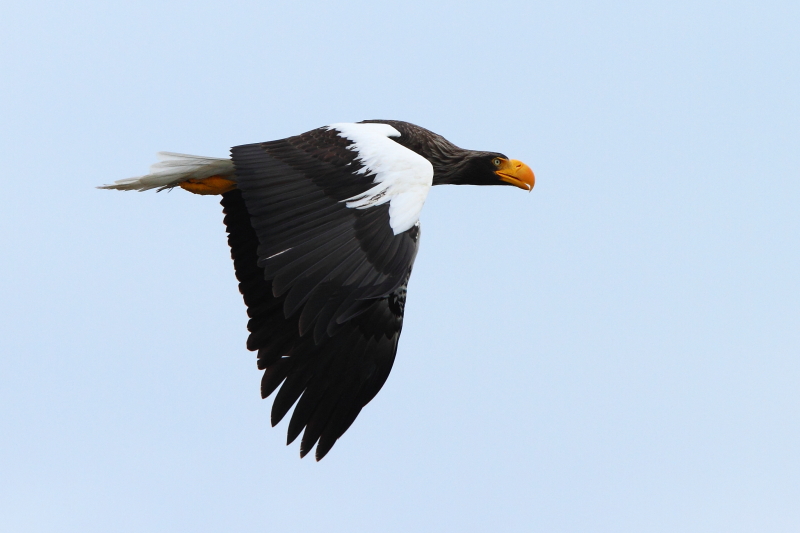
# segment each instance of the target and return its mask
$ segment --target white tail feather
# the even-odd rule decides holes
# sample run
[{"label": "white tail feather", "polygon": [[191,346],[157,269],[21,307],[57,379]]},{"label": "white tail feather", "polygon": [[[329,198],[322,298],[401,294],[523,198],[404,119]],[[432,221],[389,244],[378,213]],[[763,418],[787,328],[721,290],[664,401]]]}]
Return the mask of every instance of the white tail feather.
[{"label": "white tail feather", "polygon": [[113,184],[100,186],[99,189],[133,190],[143,191],[155,188],[163,189],[170,188],[190,179],[202,179],[214,176],[220,176],[230,179],[235,180],[233,163],[230,159],[214,158],[168,152],[158,152],[159,162],[154,164],[150,167],[150,174],[144,176],[119,180]]}]

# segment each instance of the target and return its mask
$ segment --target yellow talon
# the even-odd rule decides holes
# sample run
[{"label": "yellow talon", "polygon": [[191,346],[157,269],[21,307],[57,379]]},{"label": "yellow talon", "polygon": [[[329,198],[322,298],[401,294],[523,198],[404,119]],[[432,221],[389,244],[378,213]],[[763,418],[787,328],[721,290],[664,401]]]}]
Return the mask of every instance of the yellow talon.
[{"label": "yellow talon", "polygon": [[195,194],[206,195],[220,195],[236,188],[236,182],[219,176],[213,176],[203,179],[190,179],[180,183],[180,187]]}]

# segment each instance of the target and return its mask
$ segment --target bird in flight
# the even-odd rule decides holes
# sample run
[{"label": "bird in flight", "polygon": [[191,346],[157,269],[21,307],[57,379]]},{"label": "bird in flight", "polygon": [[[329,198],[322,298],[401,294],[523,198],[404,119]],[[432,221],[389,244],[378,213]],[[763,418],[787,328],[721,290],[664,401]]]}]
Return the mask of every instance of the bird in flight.
[{"label": "bird in flight", "polygon": [[316,445],[316,460],[322,459],[386,382],[393,364],[402,327],[407,284],[419,246],[421,209],[432,185],[511,185],[530,191],[536,182],[531,168],[500,153],[461,149],[435,133],[404,121],[370,120],[357,123],[336,123],[285,139],[233,147],[227,160],[164,152],[147,176],[122,180],[99,188],[138,191],[179,187],[196,194],[220,195],[234,267],[249,317],[247,349],[257,351],[258,368],[264,370],[260,393],[266,399],[280,386],[272,404],[271,421],[274,427],[296,403],[288,427],[287,445],[303,433],[299,452],[302,458]]}]

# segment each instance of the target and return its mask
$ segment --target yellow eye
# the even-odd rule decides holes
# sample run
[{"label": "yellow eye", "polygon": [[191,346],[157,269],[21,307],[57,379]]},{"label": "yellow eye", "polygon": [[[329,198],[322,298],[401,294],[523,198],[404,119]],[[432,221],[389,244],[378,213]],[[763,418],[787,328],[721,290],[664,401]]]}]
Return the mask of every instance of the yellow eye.
[{"label": "yellow eye", "polygon": [[493,164],[497,167],[499,167],[501,164],[502,160],[500,158],[496,158],[493,160]]}]

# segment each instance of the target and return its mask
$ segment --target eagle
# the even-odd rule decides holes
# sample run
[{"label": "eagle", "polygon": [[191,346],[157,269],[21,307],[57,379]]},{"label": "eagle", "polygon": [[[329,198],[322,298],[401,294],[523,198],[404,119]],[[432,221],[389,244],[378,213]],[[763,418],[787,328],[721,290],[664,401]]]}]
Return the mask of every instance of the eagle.
[{"label": "eagle", "polygon": [[508,185],[531,191],[536,179],[528,165],[496,152],[461,149],[439,135],[411,123],[392,120],[367,120],[356,123],[336,123],[284,139],[232,147],[227,159],[161,152],[149,175],[121,180],[99,188],[138,191],[179,187],[195,194],[220,196],[234,269],[249,317],[247,349],[257,352],[258,369],[262,369],[261,396],[267,398],[279,388],[272,405],[271,422],[275,427],[295,405],[288,427],[287,445],[301,434],[300,457],[316,447],[315,460],[322,459],[384,385],[393,365],[403,322],[407,285],[420,242],[420,213],[430,188],[435,185]]}]

